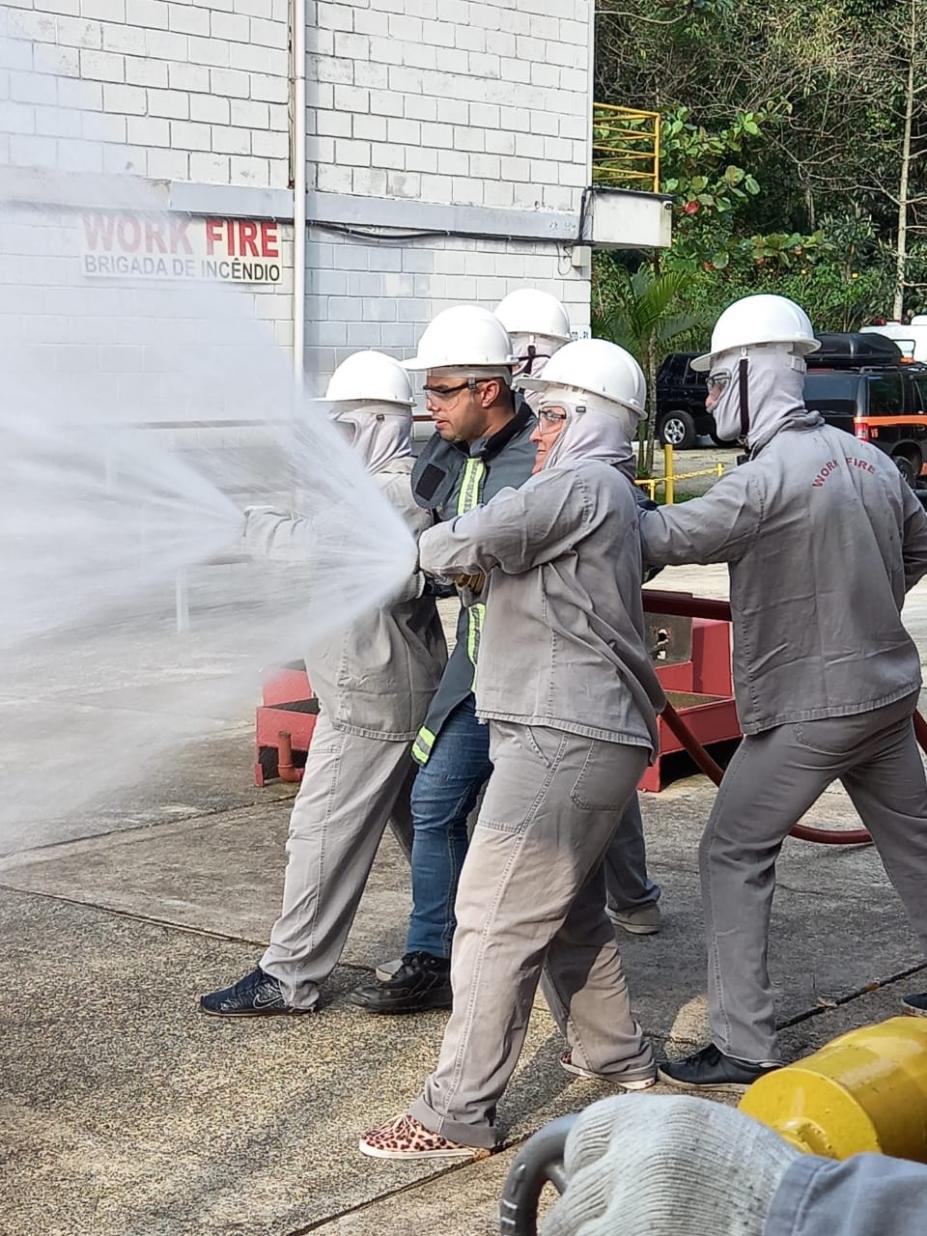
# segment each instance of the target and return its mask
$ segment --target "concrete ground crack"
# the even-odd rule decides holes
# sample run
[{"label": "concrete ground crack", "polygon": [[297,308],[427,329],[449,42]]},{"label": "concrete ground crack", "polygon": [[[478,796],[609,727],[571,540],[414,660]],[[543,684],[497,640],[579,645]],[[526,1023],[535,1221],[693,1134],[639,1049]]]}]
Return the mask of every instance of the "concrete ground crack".
[{"label": "concrete ground crack", "polygon": [[[452,1164],[425,1177],[381,1194],[371,1201],[366,1201],[313,1221],[308,1224],[288,1231],[285,1236],[304,1236],[331,1223],[339,1222],[354,1214],[373,1209],[383,1203],[413,1191],[432,1182],[474,1166],[472,1161]],[[512,1148],[523,1143],[530,1135],[505,1143],[500,1148],[499,1152]]]},{"label": "concrete ground crack", "polygon": [[[0,889],[29,897],[39,897],[43,899],[77,907],[89,909],[118,918],[139,922],[185,933],[255,947],[263,950],[267,944],[266,940],[260,940],[181,923],[152,915],[146,915],[86,900],[64,896],[60,894],[20,887],[0,881]],[[339,962],[340,968],[366,973],[368,968],[355,964]]]},{"label": "concrete ground crack", "polygon": [[26,888],[0,881],[0,888],[26,896],[32,896],[69,905],[86,908],[117,917],[172,929],[189,934],[199,935],[239,943],[264,947],[265,942],[253,940],[247,937],[215,931],[158,917],[125,910],[88,900],[83,900],[41,890]]},{"label": "concrete ground crack", "polygon": [[789,1028],[831,1011],[835,1008],[846,1005],[856,999],[887,987],[895,983],[927,970],[927,964],[919,963],[885,979],[881,979],[865,985],[843,996],[834,998],[832,1002],[815,1007],[797,1014],[779,1024],[779,1029]]},{"label": "concrete ground crack", "polygon": [[[70,847],[81,848],[86,844],[110,838],[134,838],[138,833],[151,832],[164,828],[191,825],[195,827],[214,822],[223,816],[233,817],[242,812],[251,812],[255,808],[250,803],[237,806],[203,810],[189,816],[178,816],[109,829],[76,837],[69,837],[6,854],[0,854],[0,872],[15,869],[42,858],[50,853]],[[292,809],[292,798],[282,798],[278,800],[267,800]]]}]

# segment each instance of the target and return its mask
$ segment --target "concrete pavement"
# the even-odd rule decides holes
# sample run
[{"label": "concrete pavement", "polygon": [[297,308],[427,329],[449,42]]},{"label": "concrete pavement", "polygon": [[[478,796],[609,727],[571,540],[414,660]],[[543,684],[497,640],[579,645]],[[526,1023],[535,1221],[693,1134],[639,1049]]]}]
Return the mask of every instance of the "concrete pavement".
[{"label": "concrete pavement", "polygon": [[[252,787],[249,722],[246,715],[223,726],[214,724],[157,770],[143,791],[133,789],[63,831],[43,827],[10,846],[0,862],[0,929],[6,961],[0,992],[0,1227],[5,1236],[197,1236],[207,1233],[289,1236],[443,1231],[444,1236],[489,1236],[511,1150],[485,1163],[450,1167],[370,1161],[356,1151],[357,1132],[402,1110],[435,1060],[445,1016],[373,1018],[347,1004],[343,996],[376,962],[400,950],[409,895],[404,861],[387,837],[345,956],[318,1015],[229,1023],[200,1016],[197,995],[239,977],[256,962],[279,903],[291,786]],[[782,855],[771,955],[786,1049],[800,1055],[849,1027],[894,1014],[901,991],[927,986],[918,949],[873,850],[818,847],[789,840]],[[715,791],[701,777],[686,777],[644,803],[652,870],[664,887],[665,929],[658,937],[621,939],[635,1007],[659,1049],[679,1054],[704,1041],[704,961],[695,848]],[[538,1003],[522,1063],[499,1113],[507,1137],[515,1143],[555,1115],[579,1108],[608,1092],[599,1085],[567,1077],[556,1065],[560,1042],[548,1012]],[[724,571],[665,571],[658,585],[724,596]],[[926,584],[909,601],[908,624],[927,648]],[[815,808],[814,823],[841,819],[849,807],[836,789]]]}]

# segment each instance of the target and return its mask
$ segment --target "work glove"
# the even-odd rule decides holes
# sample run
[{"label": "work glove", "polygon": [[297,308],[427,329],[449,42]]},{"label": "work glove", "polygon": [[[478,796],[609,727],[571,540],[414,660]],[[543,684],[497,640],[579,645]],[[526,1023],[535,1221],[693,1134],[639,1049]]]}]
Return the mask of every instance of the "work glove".
[{"label": "work glove", "polygon": [[633,1094],[599,1101],[581,1112],[567,1139],[564,1160],[567,1187],[542,1225],[542,1236],[703,1236],[763,1236],[770,1207],[785,1172],[802,1155],[771,1130],[735,1110],[692,1096],[648,1096]]},{"label": "work glove", "polygon": [[477,573],[460,575],[453,577],[453,582],[456,588],[460,591],[468,591],[477,595],[481,593],[485,585],[485,575],[479,572]]}]

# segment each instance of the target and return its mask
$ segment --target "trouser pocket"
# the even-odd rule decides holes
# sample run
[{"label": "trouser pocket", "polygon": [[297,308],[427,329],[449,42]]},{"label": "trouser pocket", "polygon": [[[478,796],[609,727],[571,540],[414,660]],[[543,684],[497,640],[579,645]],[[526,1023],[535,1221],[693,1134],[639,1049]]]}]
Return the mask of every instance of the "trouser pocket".
[{"label": "trouser pocket", "polygon": [[646,749],[593,739],[589,741],[589,747],[581,769],[570,791],[571,802],[581,810],[590,811],[619,811],[624,808],[646,761]]}]

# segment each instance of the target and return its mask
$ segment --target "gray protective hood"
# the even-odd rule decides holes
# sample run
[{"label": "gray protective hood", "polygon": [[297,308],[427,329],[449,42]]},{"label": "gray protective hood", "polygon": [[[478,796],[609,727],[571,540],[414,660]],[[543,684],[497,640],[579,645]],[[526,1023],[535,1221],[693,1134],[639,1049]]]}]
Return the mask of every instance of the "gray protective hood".
[{"label": "gray protective hood", "polygon": [[[513,370],[513,378],[516,386],[518,376],[528,376],[535,378],[541,376],[549,360],[564,345],[562,340],[542,335],[528,334],[511,334],[512,355],[519,358]],[[522,394],[534,411],[538,410],[540,392],[522,390]]]},{"label": "gray protective hood", "polygon": [[[527,390],[519,388],[519,393],[535,414],[539,409],[545,393],[538,390]],[[530,369],[530,377],[540,377],[550,358],[548,355],[537,355],[532,358]],[[514,383],[517,387],[517,376],[529,373],[528,366],[524,362],[515,370]],[[519,355],[517,345],[513,336],[513,353]]]},{"label": "gray protective hood", "polygon": [[550,387],[541,392],[540,407],[561,408],[569,414],[565,427],[544,461],[544,469],[572,466],[582,461],[597,460],[616,467],[633,477],[634,461],[632,442],[638,420],[635,414],[610,400],[564,387]]},{"label": "gray protective hood", "polygon": [[[822,419],[815,414],[809,414],[805,406],[803,392],[806,365],[803,358],[793,355],[788,345],[766,345],[734,350],[720,354],[712,364],[711,374],[722,372],[729,374],[729,381],[712,411],[718,436],[728,441],[742,440],[751,451],[758,450],[788,423],[795,421],[810,424]],[[743,433],[742,366],[745,366],[746,400],[746,438]]]},{"label": "gray protective hood", "polygon": [[341,426],[350,426],[353,430],[352,448],[360,457],[367,472],[378,473],[395,460],[411,456],[412,410],[399,404],[360,401],[351,404],[331,404],[332,418]]}]

